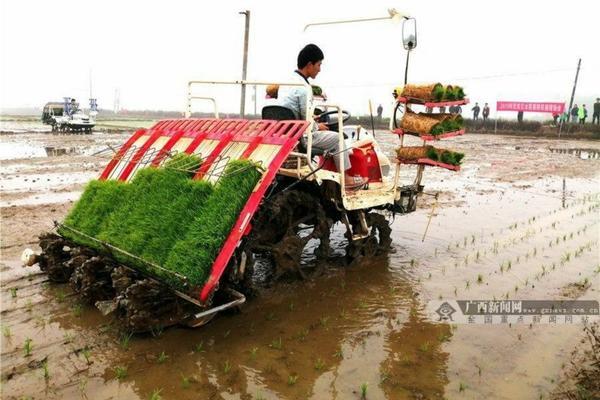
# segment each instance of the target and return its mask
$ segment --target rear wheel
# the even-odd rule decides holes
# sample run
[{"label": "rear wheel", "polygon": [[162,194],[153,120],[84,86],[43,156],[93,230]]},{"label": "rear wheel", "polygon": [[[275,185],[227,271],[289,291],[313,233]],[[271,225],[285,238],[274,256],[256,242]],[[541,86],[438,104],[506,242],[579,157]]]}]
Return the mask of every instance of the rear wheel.
[{"label": "rear wheel", "polygon": [[329,241],[330,231],[334,221],[328,217],[322,204],[317,196],[301,190],[290,190],[281,192],[266,200],[262,208],[253,222],[253,228],[245,247],[246,252],[264,256],[272,260],[272,280],[276,281],[285,276],[298,276],[302,278],[307,277],[301,262],[302,255],[309,242],[313,239],[319,240],[319,244],[315,249],[315,254],[319,259],[329,256]]}]

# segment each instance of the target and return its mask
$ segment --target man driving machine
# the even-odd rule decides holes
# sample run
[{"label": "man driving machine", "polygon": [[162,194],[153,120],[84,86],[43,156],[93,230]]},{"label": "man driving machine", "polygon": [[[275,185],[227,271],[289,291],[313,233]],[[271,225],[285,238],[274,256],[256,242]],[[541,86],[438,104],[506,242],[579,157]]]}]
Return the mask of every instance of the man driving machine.
[{"label": "man driving machine", "polygon": [[[349,148],[340,152],[338,132],[329,131],[326,124],[322,123],[313,123],[312,144],[312,148],[323,152],[327,152],[335,154],[334,159],[337,169],[341,174],[340,161],[342,156],[344,160],[344,171],[350,168]],[[308,78],[315,79],[320,72],[324,55],[321,49],[314,44],[308,44],[299,52],[297,60],[297,68],[294,72],[293,81],[299,81],[302,83],[309,83]],[[304,86],[288,87],[283,86],[279,88],[278,97],[280,105],[292,110],[298,119],[306,119],[306,109],[309,94]],[[367,181],[346,175],[346,188],[358,188],[364,185]]]}]

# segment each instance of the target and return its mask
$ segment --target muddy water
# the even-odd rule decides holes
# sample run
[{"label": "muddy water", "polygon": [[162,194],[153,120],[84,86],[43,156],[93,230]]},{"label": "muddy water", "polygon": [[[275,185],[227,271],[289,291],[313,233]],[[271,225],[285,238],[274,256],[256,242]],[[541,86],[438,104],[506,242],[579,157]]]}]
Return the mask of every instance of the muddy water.
[{"label": "muddy water", "polygon": [[[599,160],[581,159],[568,153],[551,153],[550,147],[570,147],[569,141],[527,140],[527,149],[517,150],[523,140],[497,136],[467,135],[447,144],[468,154],[460,174],[429,168],[425,174],[426,193],[441,193],[424,242],[423,236],[435,199],[425,194],[420,210],[408,216],[397,216],[392,224],[394,251],[347,268],[330,267],[322,278],[286,284],[264,291],[237,313],[223,315],[199,330],[173,328],[128,340],[94,309],[80,305],[66,285],[49,285],[35,267],[20,269],[17,259],[23,247],[68,210],[69,204],[22,204],[1,208],[4,221],[3,236],[1,311],[2,329],[2,397],[143,399],[159,390],[164,399],[206,398],[223,399],[360,399],[362,385],[368,399],[459,398],[537,398],[551,391],[568,356],[581,337],[581,326],[454,325],[438,324],[428,318],[425,307],[433,299],[551,299],[568,298],[597,299],[600,285],[598,271],[598,197],[584,198],[599,193]],[[97,173],[104,162],[74,154],[50,158],[10,161],[2,166],[3,179],[23,175]],[[60,181],[34,188],[41,197],[65,193]],[[22,140],[43,145],[52,135],[27,134]],[[385,150],[391,152],[397,138],[378,134]],[[91,135],[92,142],[123,140],[127,137]],[[337,228],[332,245],[338,253],[343,246],[341,231]],[[27,188],[12,190],[13,202],[28,197]],[[69,192],[78,193],[83,183],[75,178],[67,186]],[[401,176],[407,183],[414,175],[414,169],[404,168]],[[578,143],[577,147],[600,148],[596,142]],[[30,356],[25,356],[25,339],[32,339]],[[126,368],[127,376],[117,379],[117,367]],[[76,137],[66,147],[82,146]],[[18,143],[19,135],[9,138]]]}]

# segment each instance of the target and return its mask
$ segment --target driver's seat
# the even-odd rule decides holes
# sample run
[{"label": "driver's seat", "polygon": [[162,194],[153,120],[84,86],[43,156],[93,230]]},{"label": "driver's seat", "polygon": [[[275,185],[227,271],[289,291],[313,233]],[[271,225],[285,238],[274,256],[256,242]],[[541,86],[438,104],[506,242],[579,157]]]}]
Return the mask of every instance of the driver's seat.
[{"label": "driver's seat", "polygon": [[[267,105],[262,108],[261,114],[261,118],[264,119],[275,120],[279,121],[284,120],[298,120],[298,119],[293,110],[287,107],[279,105]],[[298,151],[302,153],[307,153],[306,142],[303,136],[298,142]],[[322,151],[314,149],[313,154],[317,155],[322,154]]]},{"label": "driver's seat", "polygon": [[269,105],[262,108],[261,115],[262,119],[282,121],[283,120],[296,120],[298,119],[293,110],[289,108],[283,106],[277,105]]}]

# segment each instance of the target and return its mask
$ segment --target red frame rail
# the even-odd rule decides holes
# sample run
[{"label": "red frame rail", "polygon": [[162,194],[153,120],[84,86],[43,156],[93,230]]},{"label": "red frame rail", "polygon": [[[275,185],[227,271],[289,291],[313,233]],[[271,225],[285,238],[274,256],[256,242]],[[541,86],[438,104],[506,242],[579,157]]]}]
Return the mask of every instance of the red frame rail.
[{"label": "red frame rail", "polygon": [[398,159],[398,162],[402,164],[425,165],[430,166],[434,166],[454,171],[458,171],[460,170],[460,166],[443,163],[439,162],[426,158],[420,158],[415,161],[411,161]]},{"label": "red frame rail", "polygon": [[391,132],[400,136],[405,135],[417,137],[423,140],[428,141],[433,141],[453,137],[460,136],[465,134],[465,129],[460,130],[458,131],[448,132],[438,135],[421,135],[413,132],[405,131],[401,128],[397,128]]},{"label": "red frame rail", "polygon": [[[280,147],[267,165],[261,165],[264,170],[263,175],[249,197],[212,266],[210,276],[198,294],[201,301],[206,302],[217,287],[218,283],[242,237],[249,232],[250,222],[278,171],[282,164],[296,145],[301,135],[307,131],[310,122],[301,120],[279,121],[265,120],[223,119],[176,119],[159,121],[153,127],[136,131],[118,151],[101,174],[100,179],[109,179],[118,165],[124,160],[125,164],[118,176],[118,180],[127,180],[137,168],[148,166],[156,167],[166,158],[174,146],[183,138],[193,138],[184,151],[189,154],[193,153],[204,140],[215,140],[219,142],[205,159],[194,179],[203,179],[210,168],[234,143],[247,143],[247,146],[238,158],[251,160],[261,144],[274,145]],[[160,149],[151,147],[161,137],[170,137]],[[132,147],[144,134],[149,137],[137,148]],[[128,161],[125,157],[131,152],[134,152]],[[151,162],[144,163],[150,156]]]},{"label": "red frame rail", "polygon": [[451,101],[435,102],[424,101],[421,99],[416,98],[398,97],[396,100],[401,103],[408,104],[420,104],[426,106],[424,107],[429,107],[433,108],[438,107],[442,107],[460,105],[465,105],[469,103],[469,99],[467,98],[460,100]]}]

